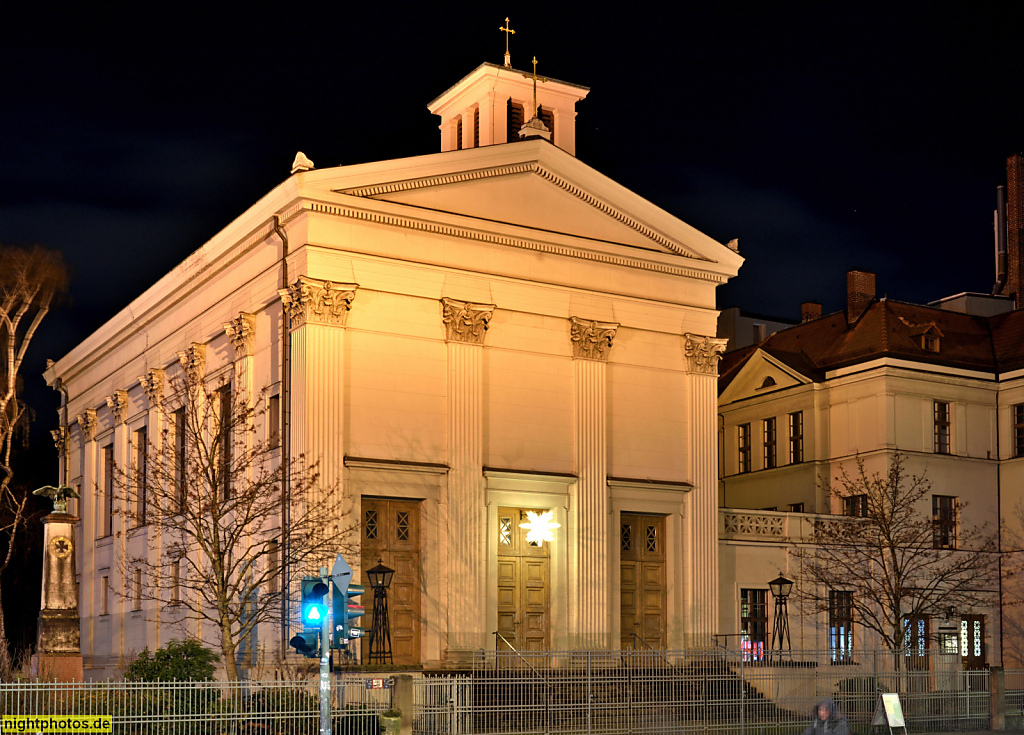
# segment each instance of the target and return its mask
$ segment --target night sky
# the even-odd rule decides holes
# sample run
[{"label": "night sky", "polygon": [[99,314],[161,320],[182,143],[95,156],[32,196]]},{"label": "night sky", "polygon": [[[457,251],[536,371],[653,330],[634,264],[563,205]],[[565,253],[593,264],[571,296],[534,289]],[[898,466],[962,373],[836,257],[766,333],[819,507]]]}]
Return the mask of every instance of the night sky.
[{"label": "night sky", "polygon": [[578,106],[578,158],[723,243],[737,237],[746,260],[738,278],[719,290],[720,306],[797,319],[801,300],[820,300],[828,312],[843,307],[846,269],[858,267],[877,271],[879,293],[921,303],[965,290],[989,292],[994,281],[991,219],[997,185],[1005,181],[1005,158],[1024,147],[1020,33],[1024,3],[680,2],[655,14],[646,3],[620,4],[610,13],[593,4],[571,13],[554,4],[370,3],[333,2],[216,4],[9,3],[0,10],[0,243],[41,243],[63,251],[72,268],[72,297],[44,325],[25,373],[37,388],[44,358],[61,356],[288,175],[295,152],[301,149],[321,168],[439,151],[438,121],[425,105],[483,61],[502,62],[504,16],[511,16],[513,66],[526,69],[536,54],[541,74],[591,87],[590,96]]}]

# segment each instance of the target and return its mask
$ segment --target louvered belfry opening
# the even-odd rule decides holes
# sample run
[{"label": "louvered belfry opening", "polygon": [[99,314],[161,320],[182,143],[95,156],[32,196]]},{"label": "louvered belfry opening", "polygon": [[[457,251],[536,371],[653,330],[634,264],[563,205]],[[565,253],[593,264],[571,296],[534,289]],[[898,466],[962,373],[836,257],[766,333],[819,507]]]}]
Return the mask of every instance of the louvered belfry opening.
[{"label": "louvered belfry opening", "polygon": [[550,132],[552,142],[554,139],[554,114],[552,110],[545,109],[543,105],[538,105],[538,116]]},{"label": "louvered belfry opening", "polygon": [[524,117],[524,109],[523,105],[515,102],[510,98],[507,104],[507,142],[514,142],[519,140],[519,133],[525,122]]}]

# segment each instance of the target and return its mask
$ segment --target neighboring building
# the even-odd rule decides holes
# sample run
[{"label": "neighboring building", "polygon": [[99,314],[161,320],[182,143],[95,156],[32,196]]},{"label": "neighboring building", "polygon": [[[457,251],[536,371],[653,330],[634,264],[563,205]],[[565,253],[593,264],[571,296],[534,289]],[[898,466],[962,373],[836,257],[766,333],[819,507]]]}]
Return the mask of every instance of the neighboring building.
[{"label": "neighboring building", "polygon": [[717,333],[719,337],[727,340],[726,351],[733,351],[754,344],[758,344],[776,332],[793,326],[795,322],[779,318],[760,315],[742,311],[737,307],[731,307],[721,310],[718,318]]},{"label": "neighboring building", "polygon": [[[382,559],[396,570],[391,623],[396,663],[465,663],[471,650],[496,646],[495,630],[521,650],[633,646],[635,632],[653,646],[705,645],[718,628],[716,364],[724,344],[716,338],[715,288],[737,273],[742,257],[582,163],[575,155],[575,104],[588,89],[484,63],[429,106],[441,119],[441,153],[315,171],[302,156],[291,175],[47,371],[70,391],[69,479],[81,489],[78,563],[83,654],[89,676],[111,674],[126,655],[182,634],[160,622],[163,606],[134,607],[121,593],[146,580],[123,580],[115,560],[119,549],[145,550],[150,528],[126,529],[108,466],[127,462],[130,444],[150,426],[159,374],[169,381],[187,365],[215,379],[240,380],[288,399],[281,428],[292,454],[320,459],[324,482],[339,482],[359,524],[362,570]],[[560,526],[551,544],[529,545],[519,523],[527,510],[551,510]],[[272,657],[289,635],[284,620],[281,630],[260,630],[259,647]],[[307,570],[291,570],[291,599],[298,599],[297,577]],[[532,111],[535,88],[539,119],[524,123]],[[512,143],[521,127],[533,137]]]},{"label": "neighboring building", "polygon": [[[770,579],[781,570],[793,579],[798,572],[790,544],[808,539],[813,514],[858,514],[856,506],[842,507],[821,485],[860,458],[869,472],[883,472],[895,451],[905,455],[910,473],[927,475],[932,484],[932,506],[920,510],[947,524],[950,535],[961,525],[1003,528],[1004,572],[1018,562],[1013,551],[1020,548],[1021,504],[1024,499],[1024,311],[1005,311],[1005,300],[969,294],[951,298],[935,308],[875,298],[874,274],[862,271],[849,272],[847,308],[776,333],[760,344],[726,354],[721,367],[719,407],[721,435],[721,600],[723,631],[755,630],[744,611],[758,610]],[[995,595],[991,610],[958,611],[927,623],[931,636],[960,636],[965,666],[1002,663],[1001,650],[1020,650],[1019,639],[1010,639],[1014,613],[1009,585],[1001,585],[1002,611]],[[793,647],[824,649],[829,645],[825,616],[793,620]],[[870,636],[864,635],[860,645],[871,647]]]}]

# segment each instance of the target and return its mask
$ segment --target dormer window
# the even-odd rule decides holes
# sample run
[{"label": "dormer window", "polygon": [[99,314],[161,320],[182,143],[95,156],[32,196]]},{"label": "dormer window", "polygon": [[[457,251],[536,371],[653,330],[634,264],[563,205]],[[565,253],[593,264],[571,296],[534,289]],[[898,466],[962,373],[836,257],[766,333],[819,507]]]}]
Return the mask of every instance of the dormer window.
[{"label": "dormer window", "polygon": [[758,389],[758,390],[762,390],[768,388],[776,386],[777,384],[774,378],[768,375],[762,382]]},{"label": "dormer window", "polygon": [[938,353],[940,343],[938,335],[933,332],[927,332],[921,336],[921,345],[924,350],[931,352]]}]

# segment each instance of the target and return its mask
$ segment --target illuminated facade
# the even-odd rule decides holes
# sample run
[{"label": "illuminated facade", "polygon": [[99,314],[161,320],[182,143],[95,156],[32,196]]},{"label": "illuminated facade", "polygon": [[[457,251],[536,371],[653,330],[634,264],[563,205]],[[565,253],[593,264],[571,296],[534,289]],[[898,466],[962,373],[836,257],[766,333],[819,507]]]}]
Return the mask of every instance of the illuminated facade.
[{"label": "illuminated facade", "polygon": [[[161,621],[159,605],[132,611],[126,581],[116,569],[116,545],[144,544],[148,527],[127,532],[120,517],[104,518],[105,461],[124,462],[136,432],[152,431],[150,376],[161,370],[168,380],[193,355],[204,353],[203,371],[284,397],[282,435],[293,453],[320,459],[324,482],[340,484],[358,528],[362,570],[381,560],[396,571],[391,590],[391,626],[396,662],[458,665],[476,649],[496,646],[495,630],[518,649],[632,646],[634,633],[657,647],[706,643],[717,630],[717,361],[715,290],[740,268],[741,256],[575,159],[575,104],[588,90],[553,80],[538,81],[534,114],[533,79],[513,69],[483,64],[430,105],[441,118],[441,153],[319,170],[305,164],[50,369],[70,390],[69,479],[82,489],[79,556],[82,642],[87,672],[111,672],[124,655],[182,634]],[[260,631],[260,649],[273,654],[283,631]],[[531,138],[514,140],[534,116]]]}]

